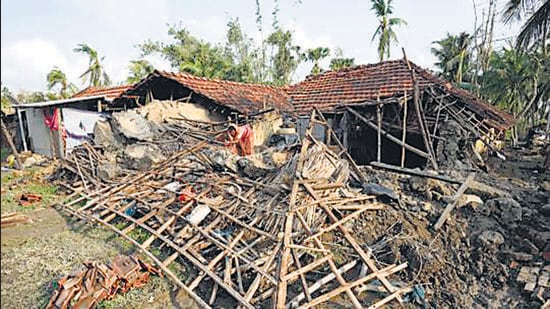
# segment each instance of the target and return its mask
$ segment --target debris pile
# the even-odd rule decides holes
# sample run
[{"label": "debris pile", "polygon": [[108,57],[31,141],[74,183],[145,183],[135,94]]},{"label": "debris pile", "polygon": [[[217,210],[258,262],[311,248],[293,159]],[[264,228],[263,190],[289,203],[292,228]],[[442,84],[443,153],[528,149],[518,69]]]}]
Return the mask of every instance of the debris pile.
[{"label": "debris pile", "polygon": [[[405,295],[414,289],[396,275],[408,267],[406,262],[395,260],[388,263],[380,263],[365,243],[358,240],[352,230],[358,217],[368,213],[370,217],[376,217],[387,205],[377,200],[376,196],[361,193],[362,188],[352,188],[349,181],[353,176],[358,182],[360,172],[353,163],[333,152],[324,144],[313,138],[310,126],[300,146],[291,150],[286,164],[277,169],[267,169],[251,178],[242,169],[234,171],[211,160],[212,148],[205,141],[177,154],[126,181],[115,186],[105,187],[82,196],[87,202],[81,207],[75,198],[60,205],[61,209],[87,221],[100,223],[136,245],[149,257],[179,286],[184,289],[202,306],[254,307],[275,304],[279,306],[312,307],[336,298],[357,308],[367,306],[380,307],[392,301],[405,302]],[[185,266],[185,274],[174,274],[168,267],[171,263],[179,263]],[[132,231],[138,231],[144,237],[132,237]],[[380,283],[380,287],[374,294],[371,288]],[[312,118],[318,125],[322,120]],[[164,248],[161,252],[149,249]]]},{"label": "debris pile", "polygon": [[73,274],[67,276],[57,281],[55,290],[46,308],[56,309],[75,308],[94,308],[100,301],[113,298],[117,294],[123,294],[134,288],[141,288],[148,280],[150,274],[157,275],[161,275],[160,271],[151,265],[133,256],[117,256],[111,263],[105,264],[94,261],[83,261],[85,268]]},{"label": "debris pile", "polygon": [[[328,126],[321,113],[312,112],[310,125],[300,143],[246,157],[232,156],[216,142],[217,124],[193,121],[183,118],[163,124],[166,136],[148,141],[122,140],[123,150],[132,145],[151,145],[160,149],[165,160],[144,163],[142,167],[126,164],[123,152],[116,155],[116,166],[123,166],[128,172],[118,173],[107,181],[98,175],[97,160],[88,149],[79,155],[80,172],[74,167],[68,179],[88,187],[85,191],[77,188],[59,208],[81,219],[101,224],[131,242],[158,265],[173,282],[186,291],[201,306],[251,307],[279,306],[307,308],[331,301],[354,307],[381,307],[392,301],[436,307],[460,307],[541,304],[549,299],[545,268],[548,263],[550,238],[548,222],[548,189],[543,187],[528,188],[500,180],[476,170],[473,165],[463,166],[469,174],[452,171],[464,158],[446,157],[453,160],[445,174],[395,167],[398,174],[387,172],[388,166],[381,163],[359,169],[343,148],[328,147],[313,136],[313,126]],[[173,262],[184,266],[185,273],[174,273],[168,268]],[[111,156],[105,147],[85,145],[81,148],[105,151],[100,155]],[[536,267],[537,273],[525,271],[532,275],[518,275],[524,267]]]},{"label": "debris pile", "polygon": [[179,109],[170,109],[172,102],[157,101],[138,109],[115,113],[109,118],[98,121],[94,130],[94,146],[86,143],[76,147],[67,155],[57,172],[52,178],[61,179],[66,183],[71,184],[71,189],[79,188],[89,192],[95,188],[100,188],[108,184],[119,182],[125,177],[133,176],[140,171],[147,171],[150,167],[163,161],[172,154],[179,152],[192,145],[207,140],[211,143],[216,143],[215,138],[221,131],[215,131],[221,128],[220,124],[197,121],[189,119],[178,113]]}]

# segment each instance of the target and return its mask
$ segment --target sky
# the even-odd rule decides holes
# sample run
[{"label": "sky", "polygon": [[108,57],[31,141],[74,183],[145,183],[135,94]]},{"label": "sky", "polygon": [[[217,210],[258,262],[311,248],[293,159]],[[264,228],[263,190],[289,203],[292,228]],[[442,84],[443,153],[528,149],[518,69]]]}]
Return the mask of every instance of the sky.
[{"label": "sky", "polygon": [[[57,67],[66,73],[69,80],[80,88],[86,87],[78,77],[87,69],[87,56],[72,51],[80,43],[86,43],[98,51],[107,72],[115,84],[122,84],[129,73],[128,66],[131,60],[140,59],[140,50],[136,46],[147,40],[171,42],[167,33],[169,25],[179,25],[190,31],[192,35],[209,42],[220,43],[225,41],[226,25],[231,18],[238,18],[244,31],[258,41],[262,38],[256,26],[256,0],[85,0],[1,0],[1,83],[16,93],[23,91],[47,91],[46,75],[52,68]],[[278,21],[283,27],[292,31],[295,43],[305,48],[329,47],[333,53],[339,47],[345,57],[354,57],[356,65],[377,62],[377,42],[370,42],[378,22],[371,8],[370,0],[260,0],[263,19],[264,37],[272,28],[272,14],[274,3],[279,2]],[[446,33],[456,34],[462,31],[473,32],[475,18],[473,2],[477,5],[477,23],[481,22],[482,12],[488,8],[489,0],[393,0],[394,16],[407,20],[409,25],[395,29],[400,43],[391,46],[391,59],[403,58],[401,48],[405,49],[408,59],[425,68],[433,69],[435,60],[430,51],[434,41],[445,37]],[[495,27],[496,44],[503,44],[518,32],[518,25],[504,25],[498,21]],[[171,71],[169,64],[159,57],[147,57],[149,61],[158,69]],[[309,63],[301,66],[293,77],[293,81],[299,81],[306,76],[312,65]],[[320,64],[327,69],[329,58]],[[501,5],[506,0],[498,0]]]}]

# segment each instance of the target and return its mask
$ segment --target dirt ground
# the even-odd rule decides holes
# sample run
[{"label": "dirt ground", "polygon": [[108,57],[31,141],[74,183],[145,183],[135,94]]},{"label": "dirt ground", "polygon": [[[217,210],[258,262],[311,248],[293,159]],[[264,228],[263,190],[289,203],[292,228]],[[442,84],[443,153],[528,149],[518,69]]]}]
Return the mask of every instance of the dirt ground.
[{"label": "dirt ground", "polygon": [[[17,172],[2,173],[2,196],[1,209],[3,213],[16,211],[31,218],[34,223],[24,224],[1,228],[1,308],[44,308],[48,302],[52,291],[52,283],[64,276],[80,268],[83,260],[95,260],[107,262],[119,254],[132,254],[136,253],[129,243],[122,241],[114,234],[98,228],[76,223],[73,219],[64,216],[54,209],[46,207],[60,197],[55,187],[40,179],[50,171],[46,168],[34,168],[23,173]],[[133,290],[112,300],[102,302],[98,308],[195,308],[195,304],[184,294],[175,289],[166,278],[153,277],[144,288]],[[17,198],[22,192],[42,194],[43,200],[26,208],[18,205]]]}]

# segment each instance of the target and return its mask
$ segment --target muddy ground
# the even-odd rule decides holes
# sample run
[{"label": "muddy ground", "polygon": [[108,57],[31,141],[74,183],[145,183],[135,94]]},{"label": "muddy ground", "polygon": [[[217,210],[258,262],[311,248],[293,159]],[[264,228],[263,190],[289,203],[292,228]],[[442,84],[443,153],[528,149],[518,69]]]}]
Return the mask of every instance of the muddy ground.
[{"label": "muddy ground", "polygon": [[[492,158],[487,161],[488,173],[477,173],[476,184],[465,193],[479,196],[483,204],[468,203],[455,210],[442,228],[435,232],[432,228],[446,205],[446,197],[451,196],[458,186],[418,177],[406,176],[365,168],[371,180],[394,190],[400,197],[400,203],[388,200],[389,207],[374,214],[364,214],[352,227],[381,263],[409,262],[409,267],[400,277],[401,282],[420,286],[426,294],[415,302],[418,307],[437,308],[539,308],[542,303],[533,292],[524,291],[524,283],[515,282],[522,266],[543,267],[550,264],[542,255],[549,250],[550,220],[541,209],[550,202],[550,173],[542,169],[542,155],[536,151],[514,149],[506,151],[507,161]],[[106,262],[118,254],[133,254],[136,250],[115,235],[97,227],[80,224],[47,206],[61,196],[53,185],[44,182],[42,177],[52,171],[45,168],[34,168],[23,173],[2,173],[2,213],[16,211],[31,217],[33,223],[2,229],[1,276],[2,308],[43,308],[52,292],[52,282],[79,268],[83,260],[94,259]],[[191,308],[197,306],[185,295],[177,291],[166,278],[154,278],[143,289],[135,290],[100,304],[99,308]],[[43,195],[43,201],[29,207],[18,206],[17,197],[22,192],[37,193]],[[528,254],[521,261],[515,253]],[[483,184],[491,185],[493,191],[482,188]],[[495,199],[507,199],[500,205]],[[335,307],[336,303],[328,303],[327,307]]]}]

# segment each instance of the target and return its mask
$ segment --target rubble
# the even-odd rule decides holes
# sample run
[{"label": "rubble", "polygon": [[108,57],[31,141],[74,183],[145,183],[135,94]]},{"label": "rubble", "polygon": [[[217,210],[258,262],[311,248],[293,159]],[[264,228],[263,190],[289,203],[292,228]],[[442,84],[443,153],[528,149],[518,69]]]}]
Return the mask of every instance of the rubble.
[{"label": "rubble", "polygon": [[162,161],[166,158],[164,156],[161,152],[160,148],[153,144],[148,145],[142,144],[131,144],[126,146],[123,156],[124,160],[128,167],[135,170],[144,171],[148,169],[153,165]]},{"label": "rubble", "polygon": [[42,196],[37,194],[27,193],[22,193],[18,198],[19,205],[25,206],[29,206],[34,203],[38,202],[42,200]]},{"label": "rubble", "polygon": [[[541,184],[538,194],[489,176],[469,164],[462,172],[442,169],[438,172],[401,168],[386,169],[382,163],[357,171],[345,152],[336,151],[308,134],[297,144],[280,144],[248,158],[231,155],[215,141],[219,130],[215,125],[165,117],[163,123],[154,125],[163,134],[146,143],[126,140],[124,146],[150,145],[164,156],[164,161],[142,163],[140,172],[118,153],[116,163],[122,170],[108,177],[100,177],[98,166],[109,165],[105,150],[90,146],[78,154],[81,177],[73,159],[71,177],[88,186],[86,198],[75,193],[70,198],[89,202],[79,209],[69,202],[60,204],[59,208],[86,221],[99,223],[131,241],[156,263],[176,285],[186,290],[200,306],[259,307],[275,303],[298,307],[314,306],[330,299],[346,306],[361,305],[374,305],[387,298],[397,300],[415,299],[432,307],[454,307],[499,306],[508,291],[514,291],[514,277],[522,267],[539,267],[550,260],[550,231],[545,212],[548,194]],[[531,292],[542,296],[538,298],[523,294],[509,304],[547,301],[548,297],[536,284]],[[172,273],[165,267],[172,263],[182,263],[189,272],[185,277]],[[384,265],[394,265],[386,283],[371,278],[368,274],[378,274],[385,279]],[[135,240],[127,234],[136,229],[146,233],[146,239]],[[354,289],[346,290],[339,277],[349,284],[357,284]],[[376,263],[370,265],[364,259],[363,252]],[[154,253],[151,247],[162,248],[162,256]],[[475,179],[467,175],[474,169]]]},{"label": "rubble", "polygon": [[[387,206],[372,197],[348,186],[349,177],[359,177],[351,172],[349,163],[312,137],[302,141],[301,148],[292,150],[293,154],[282,168],[257,171],[251,177],[242,162],[246,159],[246,165],[256,168],[261,164],[252,157],[238,159],[239,171],[218,171],[210,164],[215,160],[205,154],[211,146],[200,143],[172,156],[117,186],[93,191],[86,196],[99,198],[81,207],[73,207],[74,200],[59,206],[64,210],[87,221],[99,223],[138,245],[176,284],[184,289],[202,306],[254,307],[271,302],[283,305],[291,303],[309,307],[323,303],[338,295],[346,295],[355,307],[370,305],[380,306],[392,300],[403,301],[403,295],[412,291],[411,287],[394,285],[390,276],[407,268],[407,263],[397,260],[392,263],[378,264],[374,255],[355,238],[351,222],[367,212],[374,216]],[[380,281],[384,291],[383,298],[372,298],[375,294],[357,291],[375,279]],[[171,272],[166,266],[175,261],[185,261],[187,271],[185,279]],[[167,249],[163,260],[146,248],[161,245]],[[136,228],[148,235],[146,239],[134,240],[127,234]],[[196,193],[186,193],[183,201],[180,195],[190,184]],[[126,203],[114,202],[122,198]],[[358,272],[363,267],[367,272]]]},{"label": "rubble", "polygon": [[113,113],[112,116],[115,124],[113,132],[119,133],[126,138],[131,140],[134,139],[140,141],[152,141],[154,137],[153,127],[149,121],[143,116],[136,111],[137,110],[132,109],[127,111]]},{"label": "rubble", "polygon": [[148,280],[150,274],[157,275],[161,275],[160,271],[151,265],[133,256],[125,256],[119,255],[111,263],[105,264],[94,261],[83,261],[85,268],[77,272],[60,279],[56,282],[54,291],[46,308],[56,309],[75,308],[95,308],[97,304],[103,300],[114,298],[116,294],[123,294],[134,288],[141,288]]}]

